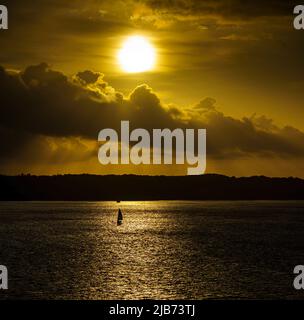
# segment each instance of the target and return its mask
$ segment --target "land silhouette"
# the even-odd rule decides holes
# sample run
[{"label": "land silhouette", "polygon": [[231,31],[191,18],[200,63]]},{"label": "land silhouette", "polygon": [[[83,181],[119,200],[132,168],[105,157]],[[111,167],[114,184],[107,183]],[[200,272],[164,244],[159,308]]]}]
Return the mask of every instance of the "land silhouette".
[{"label": "land silhouette", "polygon": [[88,201],[117,200],[304,200],[304,180],[299,178],[271,178],[263,176],[243,177],[230,177],[222,175],[212,174],[197,176],[151,176],[129,175],[95,175],[84,174],[80,175],[68,175],[38,176],[30,175],[10,176],[0,175],[0,201]]}]

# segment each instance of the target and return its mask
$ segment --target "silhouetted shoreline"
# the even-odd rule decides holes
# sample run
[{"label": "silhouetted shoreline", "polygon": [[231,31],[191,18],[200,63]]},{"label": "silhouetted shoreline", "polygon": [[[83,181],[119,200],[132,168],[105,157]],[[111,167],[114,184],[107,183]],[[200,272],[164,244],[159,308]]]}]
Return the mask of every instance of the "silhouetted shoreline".
[{"label": "silhouetted shoreline", "polygon": [[244,177],[239,178],[213,174],[209,174],[198,176],[148,176],[126,175],[95,175],[84,174],[76,175],[35,176],[31,175],[9,176],[0,175],[0,201],[85,201],[120,200],[304,200],[304,180],[297,178],[271,178],[262,176]]}]

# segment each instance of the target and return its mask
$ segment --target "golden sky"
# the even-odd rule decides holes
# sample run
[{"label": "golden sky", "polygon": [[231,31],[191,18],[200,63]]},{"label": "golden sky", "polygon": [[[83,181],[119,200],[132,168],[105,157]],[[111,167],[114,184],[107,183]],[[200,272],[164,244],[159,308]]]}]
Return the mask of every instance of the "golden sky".
[{"label": "golden sky", "polygon": [[[303,99],[304,77],[304,32],[293,30],[293,2],[280,0],[258,1],[220,0],[216,1],[172,0],[115,0],[111,1],[93,0],[83,1],[51,0],[3,0],[9,11],[9,31],[0,31],[0,87],[1,109],[0,129],[1,133],[0,172],[11,174],[26,172],[41,174],[68,173],[116,173],[185,174],[184,167],[122,167],[104,168],[97,162],[97,141],[98,130],[108,127],[116,128],[120,120],[127,117],[135,127],[151,128],[158,127],[182,127],[207,128],[207,171],[232,175],[304,176],[304,110]],[[140,35],[148,39],[156,50],[157,60],[154,70],[141,73],[125,73],[117,62],[117,53],[126,39],[133,35]]]}]

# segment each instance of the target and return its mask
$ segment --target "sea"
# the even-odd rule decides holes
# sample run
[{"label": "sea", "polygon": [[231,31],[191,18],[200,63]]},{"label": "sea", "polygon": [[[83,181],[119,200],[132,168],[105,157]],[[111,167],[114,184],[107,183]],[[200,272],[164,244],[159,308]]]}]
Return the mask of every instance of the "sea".
[{"label": "sea", "polygon": [[[8,290],[0,290],[0,299],[66,299],[73,300],[92,299],[96,300],[131,299],[158,299],[162,300],[181,299],[199,300],[204,299],[304,299],[304,290],[295,290],[293,283],[295,278],[294,269],[296,265],[304,265],[304,201],[155,201],[109,202],[78,202],[0,202],[0,264],[8,268]],[[117,226],[117,215],[119,207],[123,214],[123,225]]]}]

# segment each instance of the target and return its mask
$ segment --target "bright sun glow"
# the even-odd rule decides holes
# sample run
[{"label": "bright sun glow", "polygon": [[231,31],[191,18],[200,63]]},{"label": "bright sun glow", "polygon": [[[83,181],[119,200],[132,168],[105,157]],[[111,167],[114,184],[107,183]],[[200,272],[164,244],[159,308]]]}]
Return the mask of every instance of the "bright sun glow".
[{"label": "bright sun glow", "polygon": [[134,73],[147,71],[153,69],[155,62],[156,57],[154,48],[148,41],[146,38],[139,36],[131,36],[126,40],[118,54],[118,59],[122,69],[126,72]]}]

